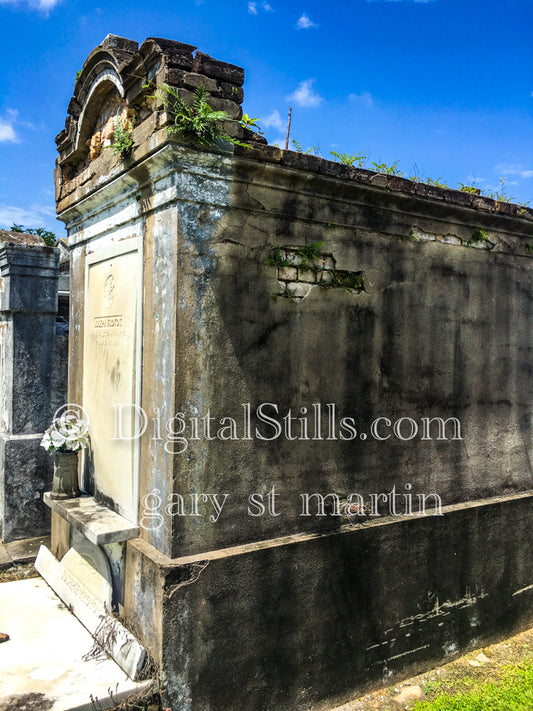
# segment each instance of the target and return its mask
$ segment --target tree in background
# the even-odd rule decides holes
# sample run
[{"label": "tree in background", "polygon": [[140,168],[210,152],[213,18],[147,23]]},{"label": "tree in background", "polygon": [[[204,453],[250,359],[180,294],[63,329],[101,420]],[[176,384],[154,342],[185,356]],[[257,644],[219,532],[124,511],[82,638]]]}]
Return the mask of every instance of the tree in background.
[{"label": "tree in background", "polygon": [[30,234],[33,235],[40,236],[44,241],[47,246],[55,246],[57,242],[57,237],[54,233],[45,229],[41,227],[35,228],[31,228],[25,227],[21,225],[14,224],[10,227],[10,231],[20,233]]}]

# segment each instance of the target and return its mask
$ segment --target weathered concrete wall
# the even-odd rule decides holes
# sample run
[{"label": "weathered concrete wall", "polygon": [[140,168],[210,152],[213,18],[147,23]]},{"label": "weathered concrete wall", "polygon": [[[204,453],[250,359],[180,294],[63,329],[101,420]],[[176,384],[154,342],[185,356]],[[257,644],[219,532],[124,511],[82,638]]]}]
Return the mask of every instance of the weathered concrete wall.
[{"label": "weathered concrete wall", "polygon": [[44,429],[49,426],[54,411],[66,401],[66,350],[67,332],[56,335],[58,250],[44,246],[41,239],[2,231],[0,235],[0,377],[2,399],[0,414],[0,539],[8,541],[39,536],[50,532],[50,514],[42,499],[42,493],[50,488],[52,477],[52,461],[39,445]]},{"label": "weathered concrete wall", "polygon": [[[143,406],[150,421],[160,413],[161,441],[154,441],[151,426],[141,442],[142,496],[159,487],[163,500],[174,491],[189,496],[192,481],[197,492],[230,493],[218,524],[179,516],[165,522],[174,532],[151,534],[159,548],[174,555],[330,525],[316,517],[302,518],[299,493],[388,493],[395,484],[401,494],[410,482],[413,495],[435,493],[447,504],[531,488],[528,360],[530,356],[531,268],[525,245],[531,234],[531,221],[522,215],[506,216],[442,201],[391,192],[356,182],[247,159],[212,156],[169,145],[143,164],[162,203],[155,213],[116,228],[119,237],[144,230],[144,321]],[[365,290],[354,293],[314,286],[302,301],[283,297],[277,269],[266,264],[273,247],[296,247],[321,240],[337,271],[363,275]],[[276,403],[280,414],[308,407],[309,441],[243,441],[242,404]],[[179,411],[191,418],[194,407],[201,418],[209,410],[215,419],[231,414],[238,422],[238,441],[191,442],[186,453],[173,455],[165,451],[165,423]],[[413,419],[421,429],[423,417],[458,418],[462,440],[439,440],[434,426],[429,440],[373,440],[369,426],[378,417]],[[350,415],[368,440],[327,441],[326,403],[336,403],[337,419]],[[247,517],[247,497],[256,490],[265,494],[275,485],[282,516]],[[78,232],[73,250],[74,267],[81,285],[86,243]],[[323,403],[323,441],[313,441],[312,403]],[[465,246],[477,229],[483,229],[496,246],[492,250]],[[78,340],[71,370],[74,388],[79,388],[82,362]],[[120,200],[134,199],[135,185],[125,185]],[[234,171],[239,175],[249,169],[251,183],[234,182]],[[71,314],[83,333],[82,308]],[[380,436],[392,435],[392,427],[379,426]],[[384,223],[380,233],[373,228],[378,218]],[[410,424],[404,422],[403,437],[409,437]],[[261,432],[270,437],[272,429],[263,424]]]},{"label": "weathered concrete wall", "polygon": [[[436,492],[446,504],[529,489],[532,484],[529,362],[532,345],[530,329],[532,273],[524,243],[531,234],[532,222],[488,214],[452,203],[396,193],[270,163],[258,163],[235,160],[231,198],[220,184],[220,169],[212,171],[207,207],[178,200],[179,297],[176,398],[180,411],[221,417],[230,413],[239,422],[239,441],[191,442],[187,453],[173,457],[179,492],[229,492],[229,499],[218,523],[175,516],[173,555],[305,530],[320,530],[329,521],[301,517],[300,492],[362,493],[400,491],[412,483],[414,494]],[[339,270],[361,276],[369,289],[350,293],[338,288],[325,291],[314,285],[303,301],[274,296],[283,292],[277,269],[266,264],[273,247],[297,247],[320,241]],[[242,441],[242,403],[277,403],[280,415],[307,407],[310,441],[287,441],[282,434],[274,442]],[[370,435],[370,425],[377,417],[412,418],[422,428],[422,417],[459,418],[463,440],[439,442],[434,428],[431,441],[394,439],[390,426],[378,430],[388,441],[375,441]],[[338,416],[353,416],[359,434],[353,441],[329,440],[324,416],[322,440],[313,441],[312,403],[335,403]],[[247,495],[257,491],[265,494],[277,487],[280,516],[246,517]],[[478,228],[485,230],[496,246],[492,251],[464,246]],[[182,163],[180,183],[188,182],[191,196],[203,189]],[[410,241],[412,233],[423,235],[428,241]],[[265,437],[274,432],[263,424]],[[151,441],[150,450],[162,444]]]},{"label": "weathered concrete wall", "polygon": [[[58,138],[57,207],[70,235],[72,289],[69,400],[82,402],[87,262],[132,239],[142,259],[142,322],[142,387],[137,404],[146,411],[148,426],[139,443],[139,520],[142,538],[128,543],[123,586],[125,616],[160,665],[175,709],[291,709],[311,707],[413,666],[419,667],[532,621],[528,492],[532,487],[531,450],[532,265],[533,210],[472,195],[427,186],[253,143],[253,147],[208,152],[168,137],[166,127],[171,118],[143,87],[146,80],[179,86],[187,99],[193,86],[208,82],[220,107],[239,117],[243,70],[192,53],[194,47],[150,39],[139,48],[128,40],[110,37],[88,57],[76,88],[66,129]],[[372,524],[347,528],[338,516],[302,516],[302,493],[385,495],[396,490],[396,516],[383,500]],[[117,108],[135,111],[132,155],[124,161],[105,150],[91,160],[85,141],[97,135]],[[247,437],[242,405],[276,404],[279,421],[291,408],[296,439]],[[460,437],[438,438],[434,422],[429,438],[410,437],[410,427],[436,417],[460,422]],[[276,514],[250,515],[247,497],[276,489]],[[228,495],[218,518],[209,500],[193,516],[191,494]],[[444,516],[419,517],[419,495],[441,498]],[[190,419],[209,415],[215,420],[211,439],[196,433]],[[166,424],[187,438],[184,452],[173,452]],[[268,437],[275,431],[255,416],[249,425]],[[336,406],[336,429],[328,431],[327,404]],[[340,429],[340,418],[352,417],[357,436]],[[317,403],[322,405],[321,433],[312,419]],[[233,435],[224,416],[236,419],[236,439],[221,439]],[[307,415],[307,439],[298,418]],[[184,498],[184,511],[176,510],[178,495]],[[180,433],[179,412],[189,430]],[[98,470],[91,471],[98,497]],[[391,434],[401,419],[400,438]],[[380,419],[373,438],[370,424]],[[412,495],[413,512],[404,510]]]}]

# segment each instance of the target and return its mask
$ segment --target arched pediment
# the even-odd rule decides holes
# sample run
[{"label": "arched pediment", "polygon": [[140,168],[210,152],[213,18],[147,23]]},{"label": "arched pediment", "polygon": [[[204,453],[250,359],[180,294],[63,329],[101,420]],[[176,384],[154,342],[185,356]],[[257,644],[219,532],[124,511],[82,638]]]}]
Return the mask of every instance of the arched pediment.
[{"label": "arched pediment", "polygon": [[[210,106],[227,114],[227,123],[236,122],[242,114],[244,71],[239,67],[216,60],[204,53],[196,52],[195,46],[168,39],[149,37],[139,46],[137,42],[109,34],[103,42],[90,53],[77,75],[64,129],[56,138],[59,155],[57,162],[56,184],[60,192],[67,183],[69,194],[78,187],[74,179],[84,173],[83,185],[97,172],[109,172],[113,161],[105,157],[134,158],[141,143],[172,120],[171,114],[164,110],[164,103],[157,96],[157,90],[167,85],[179,90],[181,98],[190,104],[194,101],[194,92],[203,85],[210,94]],[[239,132],[240,128],[230,124],[230,130]],[[98,161],[98,167],[91,168],[92,161]],[[113,151],[103,151],[110,146]]]},{"label": "arched pediment", "polygon": [[124,77],[127,73],[126,69],[135,55],[138,46],[136,42],[112,35],[108,35],[102,44],[93,50],[86,60],[76,79],[73,97],[69,105],[69,114],[67,118],[64,131],[60,133],[56,140],[64,162],[67,161],[72,166],[80,165],[89,153],[88,143],[97,132],[102,130],[110,118],[126,106],[125,100]]}]

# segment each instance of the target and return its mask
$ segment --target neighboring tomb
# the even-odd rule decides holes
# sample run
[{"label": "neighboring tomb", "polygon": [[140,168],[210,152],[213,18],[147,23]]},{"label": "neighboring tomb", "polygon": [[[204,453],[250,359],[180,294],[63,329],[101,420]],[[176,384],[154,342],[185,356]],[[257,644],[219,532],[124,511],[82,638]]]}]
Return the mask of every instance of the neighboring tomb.
[{"label": "neighboring tomb", "polygon": [[0,540],[5,542],[42,536],[50,532],[50,513],[43,501],[43,492],[50,488],[52,477],[52,461],[39,445],[43,433],[56,411],[66,400],[68,340],[68,284],[66,293],[60,295],[61,305],[58,312],[58,288],[59,250],[46,246],[40,236],[0,229],[0,386],[1,392],[0,415]]},{"label": "neighboring tomb", "polygon": [[[528,246],[533,237],[532,210],[264,146],[239,125],[244,71],[174,41],[150,38],[141,45],[110,35],[88,56],[77,82],[64,131],[58,136],[57,211],[69,234],[72,285],[69,399],[89,409],[92,450],[82,470],[86,497],[53,505],[52,552],[59,561],[84,537],[101,547],[109,562],[114,606],[160,669],[169,705],[177,711],[322,708],[368,687],[442,660],[533,622],[531,356],[532,352],[533,272]],[[167,131],[174,118],[154,95],[164,82],[175,87],[187,102],[201,84],[211,92],[212,107],[229,113],[224,129],[251,147],[222,144],[206,149]],[[133,114],[132,151],[121,156],[98,146],[110,119]],[[40,555],[42,568],[65,567],[45,551]],[[345,499],[360,493],[355,515]]]}]

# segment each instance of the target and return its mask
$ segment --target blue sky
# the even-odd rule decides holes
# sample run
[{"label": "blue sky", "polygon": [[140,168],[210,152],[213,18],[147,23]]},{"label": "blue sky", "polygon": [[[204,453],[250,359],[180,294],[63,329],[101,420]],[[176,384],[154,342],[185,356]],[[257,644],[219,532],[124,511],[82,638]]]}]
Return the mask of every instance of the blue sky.
[{"label": "blue sky", "polygon": [[0,0],[1,71],[0,116],[0,225],[44,226],[62,236],[63,225],[56,221],[53,195],[54,137],[62,129],[76,74],[89,52],[110,32],[141,42],[148,36],[166,37],[192,44],[214,57],[246,68],[244,111],[259,119],[271,143],[284,137],[289,104],[294,109],[291,136],[306,149],[317,146],[322,156],[332,158],[330,151],[354,154],[364,151],[370,162],[398,163],[404,174],[442,180],[454,188],[462,181],[487,190],[498,190],[501,175],[506,179],[505,192],[519,202],[533,201],[533,0],[354,0],[323,2],[315,0],[172,0],[87,3],[83,0]]}]

